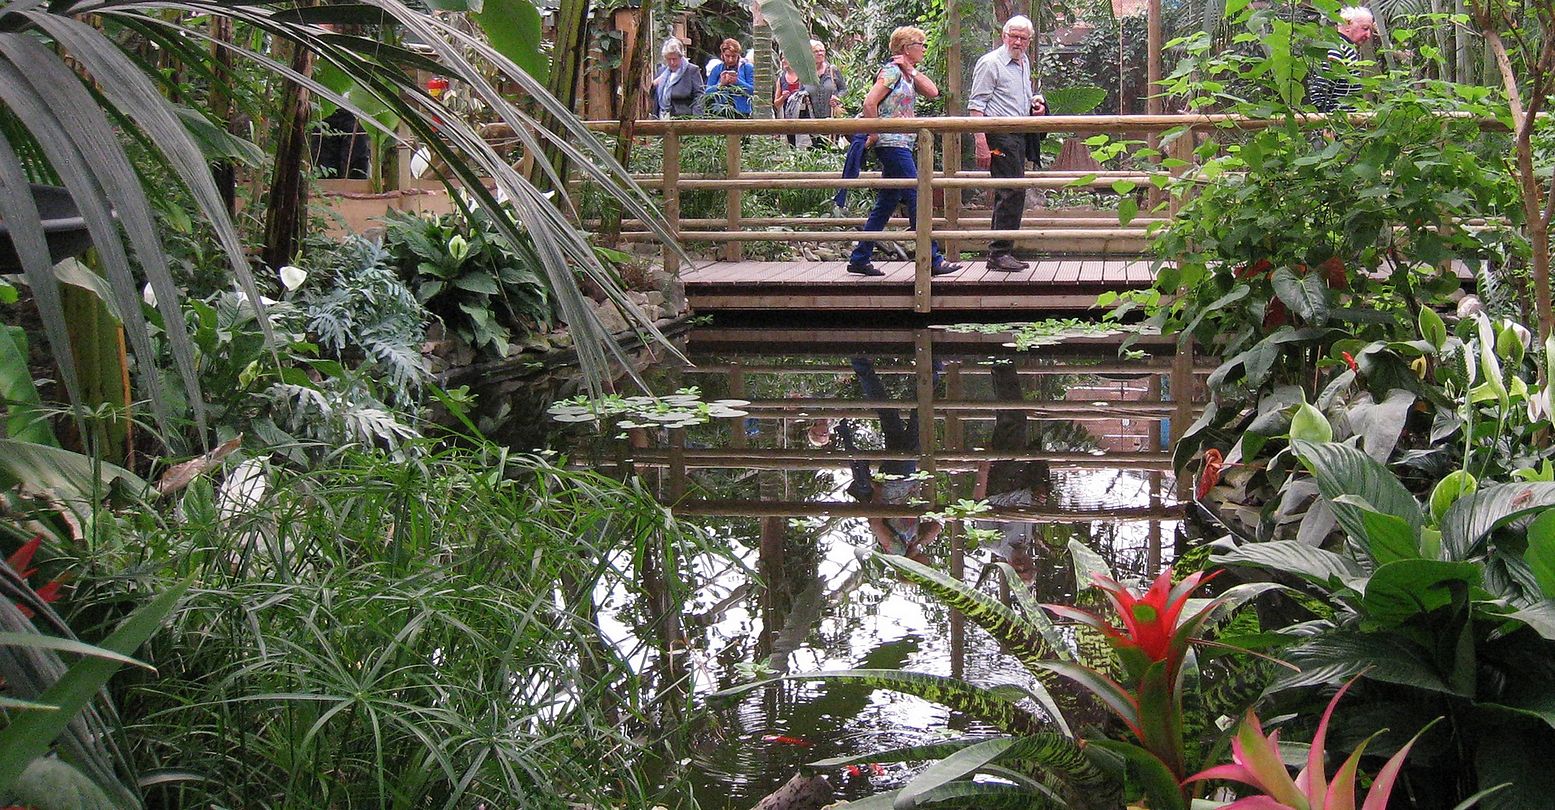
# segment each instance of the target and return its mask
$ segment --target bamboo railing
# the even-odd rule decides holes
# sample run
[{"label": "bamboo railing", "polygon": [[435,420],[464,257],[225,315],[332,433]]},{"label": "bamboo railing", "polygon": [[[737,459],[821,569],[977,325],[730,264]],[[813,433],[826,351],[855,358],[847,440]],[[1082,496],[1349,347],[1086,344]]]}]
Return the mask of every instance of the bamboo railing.
[{"label": "bamboo railing", "polygon": [[[664,139],[662,171],[633,177],[644,187],[661,191],[664,213],[681,242],[720,242],[724,260],[739,261],[745,243],[764,241],[849,242],[867,238],[879,242],[912,242],[916,253],[913,307],[916,312],[929,312],[930,242],[941,239],[950,255],[958,243],[1006,238],[1024,242],[1079,236],[1094,240],[1141,239],[1147,226],[1161,220],[1148,214],[1124,228],[1108,217],[1028,216],[1019,230],[992,230],[989,216],[963,217],[959,193],[946,195],[943,214],[932,205],[937,189],[1064,188],[1080,185],[1105,189],[1122,180],[1147,188],[1171,171],[1037,171],[1019,180],[991,178],[986,171],[945,171],[934,167],[940,139],[954,139],[957,144],[942,151],[959,154],[961,136],[979,132],[1032,132],[1157,134],[1184,127],[1191,128],[1176,143],[1191,147],[1194,129],[1220,126],[1230,119],[1225,116],[1134,116],[1057,116],[1014,118],[962,117],[890,119],[741,120],[689,119],[639,122],[634,135]],[[743,171],[741,139],[747,136],[788,134],[849,135],[860,133],[913,133],[918,174],[916,179],[884,179],[875,171],[847,181],[825,172]],[[830,188],[915,188],[920,202],[916,220],[902,230],[862,231],[864,219],[790,216],[743,219],[740,207],[744,191],[819,186]],[[694,136],[722,136],[725,140],[725,174],[681,174],[683,139]],[[724,191],[726,196],[724,218],[681,219],[680,194],[691,190]],[[630,242],[654,238],[640,221],[626,220],[620,238]],[[667,269],[678,270],[680,253],[666,244],[662,258]],[[619,132],[619,122],[589,122],[590,129],[607,133]],[[773,226],[792,230],[746,230]],[[1239,121],[1252,127],[1268,122]]]}]

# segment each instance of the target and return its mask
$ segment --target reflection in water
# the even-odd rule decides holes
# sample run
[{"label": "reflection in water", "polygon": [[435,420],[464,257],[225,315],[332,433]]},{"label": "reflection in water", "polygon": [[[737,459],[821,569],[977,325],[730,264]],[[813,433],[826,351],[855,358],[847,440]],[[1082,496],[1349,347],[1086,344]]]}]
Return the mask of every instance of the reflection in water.
[{"label": "reflection in water", "polygon": [[[1097,340],[1016,354],[982,336],[917,330],[851,355],[847,341],[816,333],[808,343],[762,346],[760,333],[689,343],[694,366],[661,373],[656,391],[695,384],[704,400],[745,398],[749,415],[681,429],[635,430],[629,450],[608,429],[595,442],[577,435],[568,455],[580,459],[615,459],[618,474],[641,476],[681,516],[700,523],[710,537],[733,548],[736,566],[699,560],[684,566],[695,594],[683,617],[666,615],[667,604],[623,605],[600,593],[602,632],[616,642],[650,632],[658,653],[641,662],[661,683],[704,693],[762,675],[856,668],[894,668],[961,677],[978,684],[1028,684],[1029,675],[980,631],[967,631],[958,614],[868,562],[869,549],[909,554],[970,583],[993,561],[1009,562],[1041,601],[1073,601],[1075,588],[1066,547],[1076,540],[1099,552],[1124,578],[1151,575],[1163,563],[1162,540],[1180,532],[1165,444],[1170,416],[1185,413],[1162,394],[1192,388],[1183,381],[1171,386],[1169,354],[1120,364],[1113,341]],[[917,698],[841,684],[787,683],[756,690],[733,706],[711,707],[679,757],[668,756],[702,808],[746,808],[789,779],[802,763],[987,729]],[[903,782],[912,770],[889,764],[878,775],[831,774],[840,798],[856,798]],[[663,569],[641,560],[646,576],[660,576]]]}]

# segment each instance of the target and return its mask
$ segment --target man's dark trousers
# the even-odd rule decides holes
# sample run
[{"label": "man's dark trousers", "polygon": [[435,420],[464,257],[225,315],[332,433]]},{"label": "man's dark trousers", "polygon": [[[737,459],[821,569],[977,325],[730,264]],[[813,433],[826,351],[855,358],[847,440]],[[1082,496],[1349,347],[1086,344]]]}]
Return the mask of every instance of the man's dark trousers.
[{"label": "man's dark trousers", "polygon": [[[985,136],[990,152],[990,176],[994,178],[1023,178],[1026,159],[1026,139],[1023,133],[989,133]],[[1019,230],[1024,212],[1026,196],[1025,188],[999,188],[995,190],[992,220],[992,230]],[[990,244],[989,259],[1010,254],[1013,248],[1013,239],[995,239]]]}]

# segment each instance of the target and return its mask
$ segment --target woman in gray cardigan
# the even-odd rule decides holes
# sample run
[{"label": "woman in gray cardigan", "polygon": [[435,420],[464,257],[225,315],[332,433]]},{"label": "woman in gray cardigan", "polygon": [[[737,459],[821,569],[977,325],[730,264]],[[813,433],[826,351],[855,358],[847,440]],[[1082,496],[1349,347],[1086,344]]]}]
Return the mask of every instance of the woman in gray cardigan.
[{"label": "woman in gray cardigan", "polygon": [[655,117],[663,118],[697,115],[701,113],[704,84],[701,68],[686,59],[683,46],[677,38],[672,37],[666,40],[661,50],[664,62],[653,81],[652,90],[652,112]]}]

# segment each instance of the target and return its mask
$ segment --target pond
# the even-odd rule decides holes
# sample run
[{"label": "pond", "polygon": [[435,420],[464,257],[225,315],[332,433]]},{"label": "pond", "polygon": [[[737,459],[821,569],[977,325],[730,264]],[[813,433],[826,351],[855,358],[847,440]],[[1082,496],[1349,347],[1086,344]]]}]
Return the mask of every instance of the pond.
[{"label": "pond", "polygon": [[[1081,332],[1063,339],[1024,336],[1020,350],[1004,330],[743,328],[715,326],[693,329],[683,346],[688,363],[660,362],[646,373],[655,392],[687,391],[685,402],[712,403],[712,419],[683,427],[670,417],[627,416],[626,428],[549,422],[548,445],[578,463],[618,476],[635,475],[729,553],[684,561],[679,570],[690,595],[681,616],[659,617],[610,593],[599,593],[601,634],[623,650],[638,650],[645,626],[669,632],[684,681],[698,697],[756,677],[855,668],[896,668],[962,678],[981,685],[1026,684],[1029,675],[990,638],[937,600],[869,560],[871,551],[903,552],[972,583],[992,561],[1010,562],[1043,602],[1073,602],[1075,585],[1068,544],[1076,540],[1100,554],[1121,578],[1143,578],[1172,560],[1186,533],[1166,447],[1173,417],[1184,413],[1172,399],[1172,344],[1160,339],[1140,338],[1127,360],[1118,355],[1124,335]],[[934,703],[884,690],[810,682],[783,682],[707,707],[665,756],[666,782],[678,782],[689,807],[748,809],[810,762],[986,730]],[[856,798],[899,785],[914,772],[906,765],[830,771],[839,798]],[[980,587],[1009,600],[1000,577],[990,575]],[[942,513],[943,531],[918,518],[925,510]],[[645,670],[665,664],[642,652]]]}]

